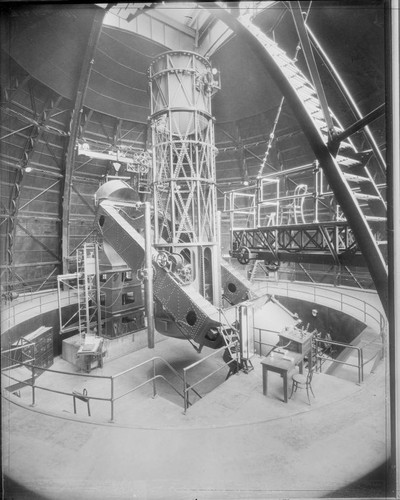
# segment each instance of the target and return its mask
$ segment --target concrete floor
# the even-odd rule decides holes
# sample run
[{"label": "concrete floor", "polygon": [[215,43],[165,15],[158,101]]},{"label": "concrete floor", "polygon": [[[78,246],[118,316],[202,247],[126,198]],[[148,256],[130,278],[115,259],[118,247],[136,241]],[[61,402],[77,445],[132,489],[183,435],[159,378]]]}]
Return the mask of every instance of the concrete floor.
[{"label": "concrete floor", "polygon": [[[182,400],[164,383],[158,384],[158,396],[152,399],[152,386],[146,386],[116,403],[115,423],[109,423],[109,404],[92,401],[92,418],[87,417],[85,402],[78,401],[77,415],[73,414],[72,398],[37,390],[37,407],[30,408],[30,388],[21,389],[19,397],[6,391],[7,398],[3,398],[3,470],[10,499],[51,499],[64,500],[141,499],[202,500],[334,497],[387,497],[384,473],[373,473],[386,462],[389,440],[387,430],[386,383],[385,362],[381,363],[373,374],[368,374],[363,385],[325,374],[315,374],[313,385],[316,398],[309,407],[304,392],[298,392],[286,405],[282,400],[282,380],[276,373],[269,376],[269,396],[263,397],[260,358],[253,358],[254,371],[232,376],[223,384],[227,371],[221,359],[211,358],[200,371],[192,375],[191,381],[201,379],[208,370],[223,367],[216,377],[199,387],[199,392],[206,395],[183,414]],[[106,375],[119,372],[155,355],[162,356],[178,369],[200,358],[187,341],[168,339],[157,344],[154,350],[144,349],[112,361],[90,373]],[[85,376],[78,382],[75,377],[44,374],[36,380],[39,385],[65,390],[87,388],[90,395],[104,392],[103,381]],[[121,378],[119,390],[123,391],[147,377],[151,370],[147,368],[140,374]],[[73,366],[57,357],[54,368],[74,372]],[[161,364],[157,372],[169,376]],[[201,356],[211,353],[206,348]]]}]

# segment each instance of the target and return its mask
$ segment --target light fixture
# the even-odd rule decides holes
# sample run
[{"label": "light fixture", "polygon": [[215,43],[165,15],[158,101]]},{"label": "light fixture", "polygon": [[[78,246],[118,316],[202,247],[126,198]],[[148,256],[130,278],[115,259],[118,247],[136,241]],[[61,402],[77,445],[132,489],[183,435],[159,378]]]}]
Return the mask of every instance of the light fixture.
[{"label": "light fixture", "polygon": [[216,68],[212,68],[211,72],[212,72],[213,75],[216,75],[218,73],[218,69]]},{"label": "light fixture", "polygon": [[243,183],[244,186],[248,186],[249,185],[249,181],[248,180],[244,180]]},{"label": "light fixture", "polygon": [[30,166],[28,166],[24,169],[26,173],[28,173],[32,171],[32,167]]},{"label": "light fixture", "polygon": [[119,170],[121,166],[121,163],[118,162],[114,162],[112,163],[117,173],[118,173]]}]

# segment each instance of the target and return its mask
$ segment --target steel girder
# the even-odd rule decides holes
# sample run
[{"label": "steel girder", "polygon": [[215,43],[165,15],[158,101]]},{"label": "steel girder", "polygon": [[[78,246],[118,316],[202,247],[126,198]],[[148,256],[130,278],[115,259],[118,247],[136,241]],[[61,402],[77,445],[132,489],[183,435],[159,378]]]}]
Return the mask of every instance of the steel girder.
[{"label": "steel girder", "polygon": [[233,231],[233,245],[235,249],[232,253],[233,257],[240,257],[244,247],[252,259],[271,261],[294,262],[306,262],[323,263],[337,265],[347,265],[366,266],[365,260],[354,237],[353,231],[347,223],[343,222],[326,222],[281,226],[272,226]]},{"label": "steel girder", "polygon": [[226,23],[239,36],[247,43],[265,66],[271,77],[286,99],[323,170],[335,196],[352,230],[366,262],[385,311],[388,312],[388,268],[381,252],[362,211],[358,204],[353,192],[345,180],[339,165],[335,158],[324,141],[321,132],[309,114],[303,101],[289,81],[279,64],[263,44],[259,37],[224,8],[218,9],[213,8],[212,13]]},{"label": "steel girder", "polygon": [[68,273],[68,263],[70,244],[70,226],[69,221],[73,171],[76,153],[76,143],[80,127],[82,111],[85,96],[93,63],[93,58],[99,37],[101,32],[103,19],[108,9],[99,9],[95,12],[86,50],[82,60],[80,75],[76,90],[74,104],[71,113],[71,117],[69,129],[69,141],[66,149],[64,185],[62,203],[62,258],[63,274]]}]

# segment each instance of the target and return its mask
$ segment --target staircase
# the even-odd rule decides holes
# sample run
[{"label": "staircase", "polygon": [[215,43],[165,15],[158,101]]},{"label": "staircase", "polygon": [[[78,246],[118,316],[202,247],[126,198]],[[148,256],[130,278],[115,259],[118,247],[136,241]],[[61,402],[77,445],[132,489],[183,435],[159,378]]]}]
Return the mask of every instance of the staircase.
[{"label": "staircase", "polygon": [[[316,90],[303,73],[278,45],[253,24],[248,15],[235,18],[229,12],[229,7],[220,1],[219,3],[222,8],[219,17],[250,43],[269,67],[271,75],[289,101],[323,169],[332,190],[346,217],[361,250],[365,256],[370,272],[384,307],[388,305],[387,288],[388,272],[387,268],[386,231],[387,210],[386,205],[372,176],[366,167],[369,152],[358,152],[349,138],[337,144],[329,137],[328,128]],[[333,121],[334,135],[344,130],[330,109],[329,111]],[[266,53],[263,58],[261,47]]]},{"label": "staircase", "polygon": [[217,328],[224,341],[226,348],[223,358],[225,363],[229,364],[229,371],[227,377],[228,379],[230,375],[237,373],[240,369],[247,373],[254,369],[251,360],[243,358],[241,352],[240,337],[239,333],[235,327],[230,325],[230,326],[221,325]]},{"label": "staircase", "polygon": [[264,280],[268,277],[269,273],[269,271],[266,267],[263,260],[255,260],[252,268],[250,272],[249,280],[250,282],[254,282],[256,280]]},{"label": "staircase", "polygon": [[[387,242],[379,237],[386,232],[387,210],[386,204],[371,174],[365,165],[370,156],[368,152],[358,152],[349,139],[340,143],[336,156],[337,161],[341,169],[343,180],[350,188],[354,195],[354,202],[358,204],[371,228],[371,232],[377,238],[377,243],[382,249],[386,248]],[[313,85],[296,65],[276,43],[268,37],[246,17],[242,16],[238,21],[259,40],[278,65],[302,101],[309,115],[314,122],[324,142],[328,144],[328,129],[317,93]],[[331,115],[335,124],[335,133],[341,133],[343,129],[331,110]]]}]

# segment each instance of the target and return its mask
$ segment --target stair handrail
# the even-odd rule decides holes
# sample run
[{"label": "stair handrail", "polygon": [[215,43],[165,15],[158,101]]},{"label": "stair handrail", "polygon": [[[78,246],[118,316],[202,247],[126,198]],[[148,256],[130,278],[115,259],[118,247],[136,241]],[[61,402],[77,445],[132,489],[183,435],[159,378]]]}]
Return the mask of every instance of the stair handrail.
[{"label": "stair handrail", "polygon": [[[183,381],[184,379],[182,375],[180,375],[178,371],[174,369],[170,363],[163,358],[159,356],[155,356],[145,361],[116,374],[111,376],[114,379],[127,373],[152,362],[158,360],[162,361],[175,375]],[[194,391],[199,398],[203,397],[199,393],[198,392]]]},{"label": "stair handrail", "polygon": [[219,371],[225,368],[227,364],[229,364],[235,360],[232,359],[227,363],[222,364],[221,366],[193,384],[189,385],[187,381],[187,372],[195,367],[199,365],[208,359],[215,356],[228,348],[234,347],[238,342],[233,342],[228,345],[225,345],[199,360],[186,367],[183,368],[183,381],[184,403],[184,415],[190,405],[188,393],[191,390],[197,394],[194,387],[198,385]]},{"label": "stair handrail", "polygon": [[[339,342],[333,341],[327,339],[314,337],[314,341],[317,347],[322,344],[326,344],[339,346],[348,349],[352,349],[357,351],[357,365],[345,362],[334,358],[330,358],[329,360],[335,363],[355,367],[357,367],[358,371],[358,385],[361,385],[364,379],[364,373],[363,369],[364,365],[363,356],[363,348],[361,347]],[[315,355],[316,359],[320,361],[320,369],[321,367],[322,360],[327,360],[324,356],[318,353],[318,347],[315,350]]]}]

